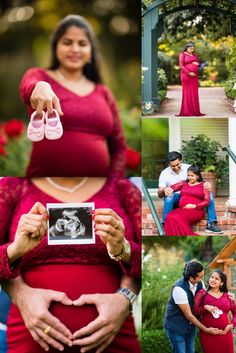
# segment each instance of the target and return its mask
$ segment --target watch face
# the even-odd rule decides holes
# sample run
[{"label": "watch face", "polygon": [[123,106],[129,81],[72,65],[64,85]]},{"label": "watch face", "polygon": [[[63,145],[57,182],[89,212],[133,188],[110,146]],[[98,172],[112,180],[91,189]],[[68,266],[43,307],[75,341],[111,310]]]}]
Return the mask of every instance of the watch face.
[{"label": "watch face", "polygon": [[131,247],[129,242],[127,241],[125,241],[124,246],[124,250],[125,254],[130,254],[131,252]]}]

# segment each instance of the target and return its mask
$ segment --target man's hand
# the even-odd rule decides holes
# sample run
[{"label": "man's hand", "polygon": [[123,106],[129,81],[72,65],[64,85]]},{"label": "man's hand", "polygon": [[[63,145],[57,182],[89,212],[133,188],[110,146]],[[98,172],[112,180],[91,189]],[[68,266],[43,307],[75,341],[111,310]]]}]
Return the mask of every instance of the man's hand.
[{"label": "man's hand", "polygon": [[[24,284],[12,299],[19,309],[25,324],[33,338],[41,347],[48,351],[50,346],[62,351],[64,344],[72,346],[72,334],[66,326],[60,322],[61,321],[49,312],[49,307],[53,301],[59,302],[65,305],[72,305],[72,300],[68,298],[66,294],[62,292],[42,289],[32,288]],[[45,329],[49,326],[52,326],[48,334],[45,333]]]},{"label": "man's hand", "polygon": [[204,182],[204,187],[207,191],[211,192],[212,190],[211,184],[208,182]]},{"label": "man's hand", "polygon": [[129,313],[129,300],[119,293],[113,294],[95,294],[81,295],[79,299],[75,300],[73,303],[74,305],[81,306],[87,304],[91,304],[95,305],[99,315],[95,320],[91,322],[86,326],[82,328],[73,334],[73,345],[77,345],[82,347],[79,352],[84,353],[96,347],[96,353],[100,353],[112,342],[115,336],[120,329],[123,324]]},{"label": "man's hand", "polygon": [[166,196],[170,196],[168,197],[172,196],[172,195],[174,191],[171,187],[166,187],[164,190],[165,197]]},{"label": "man's hand", "polygon": [[228,324],[223,331],[222,335],[223,334],[226,334],[231,331],[234,327],[233,324]]},{"label": "man's hand", "polygon": [[210,328],[207,328],[205,332],[209,334],[210,334],[214,335],[223,334],[224,331],[220,329],[216,328],[208,327]]}]

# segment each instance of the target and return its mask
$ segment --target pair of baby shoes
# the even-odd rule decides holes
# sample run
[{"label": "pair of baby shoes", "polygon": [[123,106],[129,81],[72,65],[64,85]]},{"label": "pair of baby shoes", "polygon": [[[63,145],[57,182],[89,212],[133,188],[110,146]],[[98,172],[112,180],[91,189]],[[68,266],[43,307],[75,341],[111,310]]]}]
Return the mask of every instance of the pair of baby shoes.
[{"label": "pair of baby shoes", "polygon": [[48,140],[54,140],[58,139],[62,136],[63,132],[63,130],[62,126],[58,112],[54,109],[53,110],[54,113],[52,117],[48,117],[48,111],[45,113],[43,110],[41,119],[36,119],[34,118],[38,116],[36,111],[31,115],[30,122],[27,129],[27,136],[31,141],[36,142],[43,140],[45,136]]}]

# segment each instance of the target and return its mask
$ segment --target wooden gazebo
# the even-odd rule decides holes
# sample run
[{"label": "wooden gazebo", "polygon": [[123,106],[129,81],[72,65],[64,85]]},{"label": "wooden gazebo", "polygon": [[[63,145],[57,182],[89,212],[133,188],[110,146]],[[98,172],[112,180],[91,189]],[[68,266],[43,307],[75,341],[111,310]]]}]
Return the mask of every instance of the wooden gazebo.
[{"label": "wooden gazebo", "polygon": [[232,238],[218,254],[208,266],[208,268],[213,269],[220,268],[224,271],[227,276],[227,285],[229,290],[236,290],[236,237],[232,237]]}]

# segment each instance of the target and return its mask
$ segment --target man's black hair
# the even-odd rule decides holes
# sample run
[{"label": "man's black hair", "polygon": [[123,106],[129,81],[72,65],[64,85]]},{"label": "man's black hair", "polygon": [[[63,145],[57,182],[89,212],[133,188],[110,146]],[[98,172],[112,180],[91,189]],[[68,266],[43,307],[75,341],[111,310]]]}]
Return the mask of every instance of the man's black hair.
[{"label": "man's black hair", "polygon": [[182,157],[181,153],[180,153],[176,151],[172,151],[168,153],[167,156],[167,160],[168,164],[172,161],[174,161],[178,159],[182,161]]},{"label": "man's black hair", "polygon": [[204,268],[203,268],[202,264],[196,261],[191,261],[185,265],[183,275],[186,280],[189,280],[191,276],[192,277],[195,279],[198,275],[198,273],[202,272]]}]

